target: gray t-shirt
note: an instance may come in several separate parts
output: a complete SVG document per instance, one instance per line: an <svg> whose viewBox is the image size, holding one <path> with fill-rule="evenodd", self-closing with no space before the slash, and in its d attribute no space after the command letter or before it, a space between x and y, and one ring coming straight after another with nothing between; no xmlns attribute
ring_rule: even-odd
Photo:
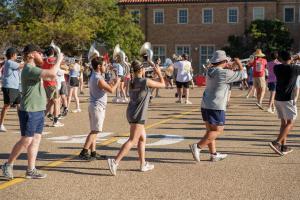
<svg viewBox="0 0 300 200"><path fill-rule="evenodd" d="M130 97L130 101L127 108L127 119L129 123L136 123L140 121L146 120L147 116L147 111L148 109L151 92L150 88L147 85L147 79L145 78L134 78L133 83L133 87L131 88L130 89L129 93Z"/></svg>
<svg viewBox="0 0 300 200"><path fill-rule="evenodd" d="M219 110L226 110L226 108L228 93L230 87L229 83L238 82L236 81L241 81L243 77L243 75L242 71L233 71L228 69L224 69L220 67L212 67L208 69L206 77L206 88L203 94L203 97L201 107L206 109Z"/></svg>
<svg viewBox="0 0 300 200"><path fill-rule="evenodd" d="M19 64L16 62L11 60L7 60L4 65L2 80L3 87L6 88L19 89L20 83L20 75Z"/></svg>
<svg viewBox="0 0 300 200"><path fill-rule="evenodd" d="M89 81L90 100L90 104L93 106L98 107L98 106L105 109L107 104L107 95L105 90L99 88L98 83L100 80L104 80L104 78L101 74L94 71L93 71Z"/></svg>

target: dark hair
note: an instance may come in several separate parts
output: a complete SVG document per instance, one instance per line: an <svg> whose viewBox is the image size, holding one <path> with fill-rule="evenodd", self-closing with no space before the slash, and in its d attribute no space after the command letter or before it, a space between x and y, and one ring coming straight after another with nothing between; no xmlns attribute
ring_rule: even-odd
<svg viewBox="0 0 300 200"><path fill-rule="evenodd" d="M92 59L91 64L93 69L96 70L97 70L98 66L101 65L102 65L103 61L103 59L99 57L96 57Z"/></svg>
<svg viewBox="0 0 300 200"><path fill-rule="evenodd" d="M279 56L277 51L275 51L271 53L270 58L273 60L278 59Z"/></svg>
<svg viewBox="0 0 300 200"><path fill-rule="evenodd" d="M50 56L55 55L55 51L53 47L52 46L48 46L45 50L44 54L49 57Z"/></svg>
<svg viewBox="0 0 300 200"><path fill-rule="evenodd" d="M182 58L185 60L188 60L188 55L186 54L182 54Z"/></svg>
<svg viewBox="0 0 300 200"><path fill-rule="evenodd" d="M15 48L11 47L12 48L8 48L6 51L6 55L7 59L11 59L16 53L17 55L17 50Z"/></svg>
<svg viewBox="0 0 300 200"><path fill-rule="evenodd" d="M130 72L131 81L130 84L130 88L133 88L133 80L134 82L133 78L133 74L136 72L139 72L143 67L143 65L139 60L135 60L131 63Z"/></svg>
<svg viewBox="0 0 300 200"><path fill-rule="evenodd" d="M279 58L284 61L287 61L291 59L291 54L287 51L280 51L279 54Z"/></svg>

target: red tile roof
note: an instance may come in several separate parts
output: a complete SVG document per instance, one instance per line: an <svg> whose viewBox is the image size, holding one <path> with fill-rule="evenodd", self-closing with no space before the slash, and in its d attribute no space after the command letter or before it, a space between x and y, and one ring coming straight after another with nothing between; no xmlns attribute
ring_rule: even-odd
<svg viewBox="0 0 300 200"><path fill-rule="evenodd" d="M245 0L119 0L118 4L164 4L181 3L206 3L223 2L245 2ZM255 1L259 2L262 0L247 0L250 2L255 2ZM277 1L275 0L263 0L266 1Z"/></svg>

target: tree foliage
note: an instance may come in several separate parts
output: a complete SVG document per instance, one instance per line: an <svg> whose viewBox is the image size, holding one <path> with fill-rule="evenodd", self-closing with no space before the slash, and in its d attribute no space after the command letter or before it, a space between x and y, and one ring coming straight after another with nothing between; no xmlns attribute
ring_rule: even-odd
<svg viewBox="0 0 300 200"><path fill-rule="evenodd" d="M249 27L245 32L244 36L229 36L228 41L230 45L222 49L226 50L230 55L242 57L246 57L250 55L255 49L260 48L268 55L274 51L287 50L291 50L291 48L293 41L287 28L281 21L277 20L256 20L251 23Z"/></svg>
<svg viewBox="0 0 300 200"><path fill-rule="evenodd" d="M108 51L112 51L113 47L118 43L122 46L120 47L125 50L129 57L136 56L138 47L140 46L144 38L143 34L138 26L132 22L131 16L127 14L121 15L115 0L24 0L7 0L0 4L0 20L2 29L0 31L0 41L3 46L13 45L21 47L28 43L34 43L44 47L50 44L53 39L57 45L61 47L63 51L69 54L78 54L87 50L92 42L95 41L105 45Z"/></svg>

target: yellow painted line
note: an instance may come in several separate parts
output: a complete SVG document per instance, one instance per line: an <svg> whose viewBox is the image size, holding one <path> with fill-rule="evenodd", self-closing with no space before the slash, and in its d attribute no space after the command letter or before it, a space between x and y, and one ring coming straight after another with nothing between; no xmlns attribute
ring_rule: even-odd
<svg viewBox="0 0 300 200"><path fill-rule="evenodd" d="M163 124L172 120L180 118L193 112L199 111L199 109L193 109L193 110L181 113L178 115L160 121L152 124L145 127L145 129L149 129L156 126ZM67 157L50 163L46 165L41 167L40 169L45 169L55 167L60 165L69 160L71 160L78 156L78 153L77 153ZM2 190L9 187L22 182L26 181L27 179L20 177L18 178L14 178L14 179L1 184L0 185L0 190ZM98 144L97 146L105 146L113 143L120 139L120 137L128 137L129 135L129 133L125 133L127 134L121 134Z"/></svg>

